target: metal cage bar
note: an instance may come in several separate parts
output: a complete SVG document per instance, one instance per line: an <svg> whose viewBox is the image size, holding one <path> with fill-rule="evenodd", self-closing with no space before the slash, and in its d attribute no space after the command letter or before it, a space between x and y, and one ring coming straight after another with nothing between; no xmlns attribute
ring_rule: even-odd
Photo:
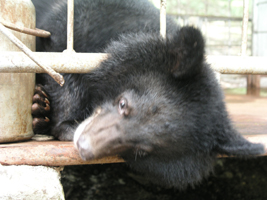
<svg viewBox="0 0 267 200"><path fill-rule="evenodd" d="M37 28L33 29L28 28L19 26L15 24L8 22L2 19L0 19L0 23L1 23L6 27L12 30L27 34L35 36L42 37L46 38L51 36L51 33L47 31L43 30Z"/></svg>
<svg viewBox="0 0 267 200"><path fill-rule="evenodd" d="M160 5L160 35L164 38L166 38L166 0L161 0Z"/></svg>
<svg viewBox="0 0 267 200"><path fill-rule="evenodd" d="M67 31L67 51L70 52L74 51L73 46L74 48L74 29L73 31L74 25L74 0L68 0L68 14Z"/></svg>
<svg viewBox="0 0 267 200"><path fill-rule="evenodd" d="M64 80L63 76L54 71L50 66L47 66L42 63L42 65L40 62L34 55L32 51L25 45L16 37L3 25L0 22L0 32L2 33L12 42L21 50L33 61L47 73L58 83L62 86L63 84L64 86Z"/></svg>
<svg viewBox="0 0 267 200"><path fill-rule="evenodd" d="M242 39L241 52L241 56L246 56L247 42L247 30L248 26L249 12L249 0L243 0L243 16L242 33Z"/></svg>
<svg viewBox="0 0 267 200"><path fill-rule="evenodd" d="M69 54L61 53L48 53L34 52L32 53L40 62L52 67L56 71L62 73L87 73L94 69L98 67L101 62L108 58L108 54L102 53L73 53ZM250 74L267 75L267 57L252 57L230 56L207 56L206 59L211 66L214 70L223 74ZM31 60L25 55L21 52L1 52L0 57L0 73L44 73L45 71L39 67Z"/></svg>
<svg viewBox="0 0 267 200"><path fill-rule="evenodd" d="M115 157L110 157L99 160L95 160L90 162L83 162L74 147L72 142L50 142L45 144L38 142L30 142L28 143L21 143L0 145L1 150L0 163L5 165L14 164L43 165L57 166L62 165L89 164L123 162L122 159ZM100 63L108 57L108 54L96 53L39 53L31 52L42 63L43 63L59 72L70 73L87 73L99 66ZM210 63L213 69L221 73L240 74L267 74L267 58L261 57L219 56L207 56L207 62ZM30 73L32 72L41 73L46 72L21 52L1 52L0 57L0 72L15 73ZM68 0L68 21L67 52L74 52L73 47L74 40L73 37L73 17L74 13L73 10L74 0ZM166 0L161 0L160 25L160 34L164 39L166 36ZM263 135L258 136L247 136L247 139L253 142L264 142L267 147L267 138ZM31 152L37 152L35 157ZM10 155L14 155L12 160L10 159ZM43 154L43 152L48 152L47 154ZM56 147L57 151L53 151Z"/></svg>
<svg viewBox="0 0 267 200"><path fill-rule="evenodd" d="M101 62L107 58L108 54L100 53L51 53L33 52L34 56L42 63L53 68L56 71L62 73L87 73L94 69L98 67ZM1 52L0 57L1 62L0 63L0 73L46 73L43 69L37 66L34 62L21 52Z"/></svg>
<svg viewBox="0 0 267 200"><path fill-rule="evenodd" d="M31 55L36 56L40 62L38 63L45 63L46 65L59 72L66 73L86 73L99 66L99 63L106 59L109 56L106 54L84 53L74 53L70 55L65 55L61 53L37 53L31 52ZM248 57L244 58L236 56L207 56L207 60L215 71L225 74L267 74L267 67L265 63L267 63L267 58L259 57ZM0 62L0 73L29 73L33 72L40 73L46 72L39 67L24 55L18 52L2 52L0 55L1 64ZM73 31L74 23L74 0L68 0L68 19L67 52L74 52L73 47L74 41L73 37L74 35ZM160 33L164 39L166 36L166 0L161 0L160 13ZM67 60L69 62L64 62Z"/></svg>

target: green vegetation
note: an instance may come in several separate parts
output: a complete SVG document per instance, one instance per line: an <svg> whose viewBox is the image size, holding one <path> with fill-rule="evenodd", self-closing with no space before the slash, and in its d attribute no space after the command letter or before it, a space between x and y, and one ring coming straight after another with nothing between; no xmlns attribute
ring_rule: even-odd
<svg viewBox="0 0 267 200"><path fill-rule="evenodd" d="M224 93L227 94L242 95L246 95L247 93L247 89L245 88L227 88L229 89L224 89ZM260 96L263 97L267 97L267 88L261 88L260 91Z"/></svg>
<svg viewBox="0 0 267 200"><path fill-rule="evenodd" d="M246 92L246 88L228 88L230 89L226 89L224 90L225 94L235 94L242 95L246 95L247 91Z"/></svg>

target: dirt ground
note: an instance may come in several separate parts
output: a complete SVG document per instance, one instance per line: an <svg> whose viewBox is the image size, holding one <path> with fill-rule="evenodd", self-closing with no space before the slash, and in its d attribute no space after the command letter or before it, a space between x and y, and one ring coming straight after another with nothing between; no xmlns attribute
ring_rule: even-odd
<svg viewBox="0 0 267 200"><path fill-rule="evenodd" d="M215 164L215 170L213 175L194 188L189 188L185 191L178 191L171 189L164 189L152 185L142 184L133 179L131 170L123 163L117 164L94 165L80 166L67 166L62 173L62 182L65 193L66 200L125 200L175 200L173 199L185 200L263 200L267 199L267 157L259 157L251 160L242 160L235 158L220 158Z"/></svg>

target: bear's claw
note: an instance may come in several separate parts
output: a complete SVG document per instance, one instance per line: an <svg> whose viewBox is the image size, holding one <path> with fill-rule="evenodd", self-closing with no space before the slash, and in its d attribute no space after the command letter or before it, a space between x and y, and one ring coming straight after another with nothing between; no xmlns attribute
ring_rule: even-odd
<svg viewBox="0 0 267 200"><path fill-rule="evenodd" d="M41 85L37 85L35 88L33 99L33 103L31 108L31 112L33 117L33 121L32 123L33 127L33 131L37 134L39 130L44 128L47 127L50 120L48 117L50 114L50 102L48 98L50 98L48 96Z"/></svg>

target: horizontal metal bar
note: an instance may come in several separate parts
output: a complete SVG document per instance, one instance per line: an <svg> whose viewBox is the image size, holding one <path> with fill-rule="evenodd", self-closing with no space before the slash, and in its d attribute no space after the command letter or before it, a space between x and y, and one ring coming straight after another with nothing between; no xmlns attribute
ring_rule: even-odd
<svg viewBox="0 0 267 200"><path fill-rule="evenodd" d="M125 162L123 159L117 156L105 157L101 159L97 159L89 161L83 161L80 157L78 152L75 148L72 142L53 141L47 142L40 142L28 141L30 142L16 143L4 144L0 144L0 165L32 165L57 166L80 165L98 164L117 163L121 163ZM262 143L267 147L267 135L253 135L251 136L245 136L245 138L251 142L258 143ZM217 156L220 157L226 157L228 156L222 155ZM264 154L259 156L266 156L267 153Z"/></svg>
<svg viewBox="0 0 267 200"><path fill-rule="evenodd" d="M65 81L62 75L56 72L48 65L46 65L42 63L36 58L31 50L25 45L10 31L4 26L0 23L0 32L4 34L7 38L21 50L33 61L54 79L59 85L63 86Z"/></svg>
<svg viewBox="0 0 267 200"><path fill-rule="evenodd" d="M78 152L75 148L72 142L55 141L51 141L39 142L30 141L28 142L18 143L4 144L0 144L0 164L5 165L35 165L56 166L79 165L92 164L115 163L120 163L125 161L123 159L116 156L111 157L107 157L100 159L89 161L83 161L80 157Z"/></svg>
<svg viewBox="0 0 267 200"><path fill-rule="evenodd" d="M33 54L43 63L52 67L55 71L63 73L86 73L91 71L99 66L100 62L104 61L108 56L108 54L100 53L46 53L34 52ZM230 56L207 56L207 61L211 66L214 70L224 74L267 74L267 57L252 57ZM44 73L44 71L39 67L25 55L20 52L1 52L0 57L0 73Z"/></svg>
<svg viewBox="0 0 267 200"><path fill-rule="evenodd" d="M100 53L67 53L69 52L63 53L48 53L32 52L37 57L40 62L45 64L49 66L56 71L62 73L85 73L89 72L98 66L100 62L106 59L108 55ZM21 52L0 52L0 72L3 73L44 73L45 71L34 63L34 62Z"/></svg>
<svg viewBox="0 0 267 200"><path fill-rule="evenodd" d="M267 31L257 31L257 30L252 33L256 34L254 33L261 34L266 34L267 32Z"/></svg>
<svg viewBox="0 0 267 200"><path fill-rule="evenodd" d="M212 21L217 21L215 20L224 21L229 21L227 20L234 21L241 21L244 19L241 17L232 17L222 16L206 15L202 15L186 14L181 14L173 13L169 13L167 14L173 16L177 17L186 18L193 17L197 17L205 19ZM252 20L252 18L249 18L249 22L253 21Z"/></svg>
<svg viewBox="0 0 267 200"><path fill-rule="evenodd" d="M262 75L266 75L267 73L267 57L259 57L253 56L249 57L235 56L213 56L209 55L211 56L207 56L207 61L215 71L219 72L223 74L249 74Z"/></svg>

